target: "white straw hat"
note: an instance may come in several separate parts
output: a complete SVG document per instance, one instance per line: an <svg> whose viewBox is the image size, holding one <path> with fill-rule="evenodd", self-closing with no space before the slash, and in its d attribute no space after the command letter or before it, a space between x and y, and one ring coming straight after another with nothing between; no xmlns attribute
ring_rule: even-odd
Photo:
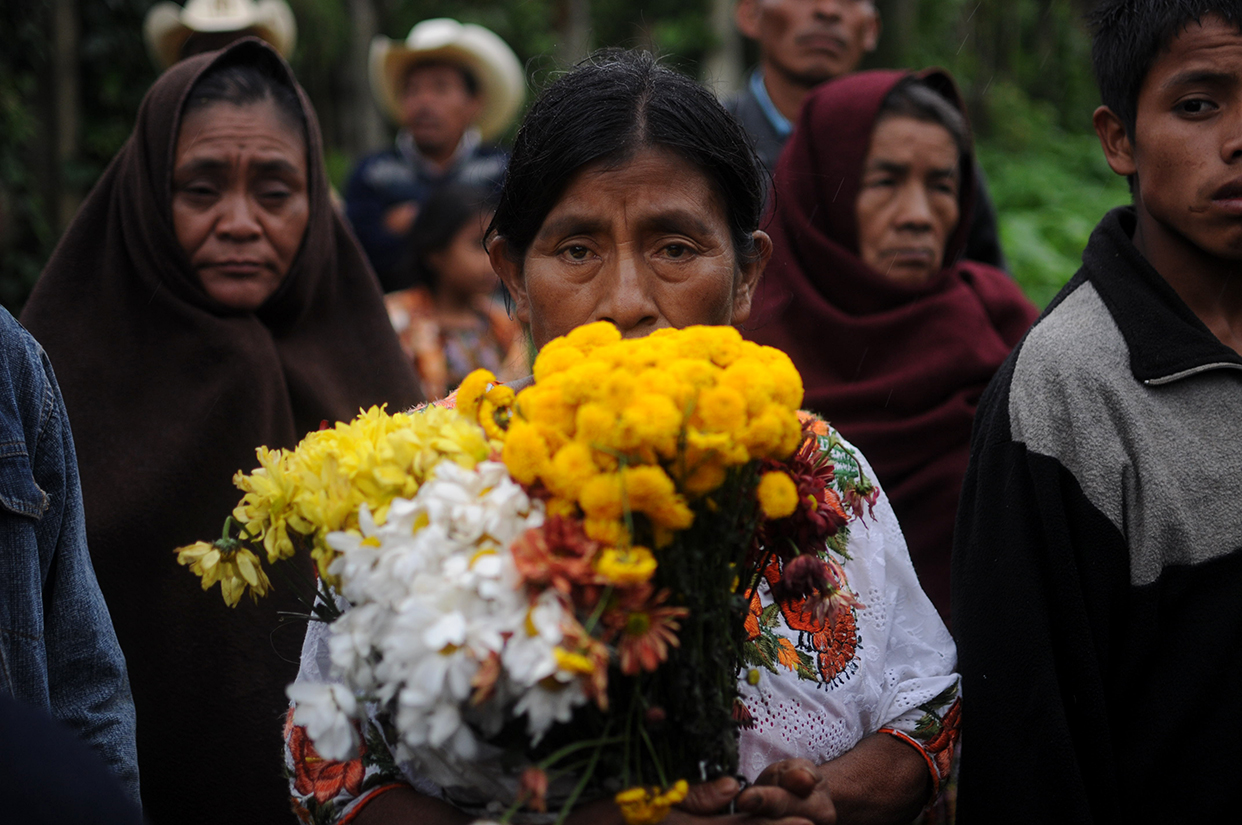
<svg viewBox="0 0 1242 825"><path fill-rule="evenodd" d="M477 81L481 108L475 125L485 139L494 138L504 131L516 116L525 96L525 79L521 64L512 50L500 37L486 28L445 18L424 20L414 26L404 42L378 36L372 42L370 56L370 76L372 91L381 109L399 124L402 116L401 98L409 68L417 63L442 62L459 65L468 69Z"/></svg>
<svg viewBox="0 0 1242 825"><path fill-rule="evenodd" d="M147 47L153 61L163 70L179 60L185 41L194 33L213 33L252 30L288 59L296 43L296 23L292 10L284 0L189 0L184 8L172 2L161 2L151 8L145 17L144 32Z"/></svg>

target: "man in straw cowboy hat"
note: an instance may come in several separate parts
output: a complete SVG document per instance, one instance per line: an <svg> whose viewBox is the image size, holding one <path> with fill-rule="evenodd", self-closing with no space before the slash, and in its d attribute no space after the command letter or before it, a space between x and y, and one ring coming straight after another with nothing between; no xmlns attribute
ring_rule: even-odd
<svg viewBox="0 0 1242 825"><path fill-rule="evenodd" d="M525 87L523 69L510 47L494 33L482 27L442 18L419 22L403 43L378 36L372 43L370 65L371 86L379 105L400 128L394 146L362 159L344 190L348 216L386 291L409 286L398 269L405 255L406 238L421 204L439 187L450 182L485 188L497 188L503 176L508 154L483 142L498 137L512 121L524 99Z"/></svg>
<svg viewBox="0 0 1242 825"><path fill-rule="evenodd" d="M296 21L286 0L189 0L184 7L172 2L160 2L150 8L144 22L145 41L152 60L161 71L186 57L222 48L241 37L255 35L268 42L287 59L292 52L296 42Z"/></svg>

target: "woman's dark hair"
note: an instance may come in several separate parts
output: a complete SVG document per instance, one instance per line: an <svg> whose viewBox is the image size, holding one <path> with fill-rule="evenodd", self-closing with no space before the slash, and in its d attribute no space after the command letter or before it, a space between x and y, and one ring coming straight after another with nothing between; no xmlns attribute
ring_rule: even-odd
<svg viewBox="0 0 1242 825"><path fill-rule="evenodd" d="M964 157L970 152L971 144L970 132L965 117L949 100L918 77L908 76L900 81L890 90L881 103L876 123L886 117L907 117L941 126L950 134L958 149L959 155Z"/></svg>
<svg viewBox="0 0 1242 825"><path fill-rule="evenodd" d="M408 283L400 284L398 288L424 284L434 291L438 288L440 274L430 262L431 256L448 248L460 230L472 220L491 212L494 207L494 200L485 189L459 184L449 184L438 189L421 207L409 234L406 272Z"/></svg>
<svg viewBox="0 0 1242 825"><path fill-rule="evenodd" d="M1134 138L1139 92L1152 65L1160 52L1167 49L1174 38L1192 22L1201 22L1205 16L1214 15L1242 30L1242 11L1237 0L1103 0L1087 16L1093 33L1092 62L1103 103L1121 120L1129 137Z"/></svg>
<svg viewBox="0 0 1242 825"><path fill-rule="evenodd" d="M282 63L270 50L256 46L255 48L239 48L209 68L196 82L187 96L182 113L183 118L191 112L218 103L227 103L237 106L244 106L268 100L273 101L278 111L305 134L306 122L301 103Z"/></svg>
<svg viewBox="0 0 1242 825"><path fill-rule="evenodd" d="M719 195L739 262L753 259L756 252L752 234L759 226L764 190L756 155L742 126L698 83L660 64L649 52L608 49L592 55L543 91L526 116L516 138L500 199L488 233L504 237L510 255L521 261L544 220L582 166L601 160L619 165L646 147L661 147L679 154L703 173Z"/></svg>

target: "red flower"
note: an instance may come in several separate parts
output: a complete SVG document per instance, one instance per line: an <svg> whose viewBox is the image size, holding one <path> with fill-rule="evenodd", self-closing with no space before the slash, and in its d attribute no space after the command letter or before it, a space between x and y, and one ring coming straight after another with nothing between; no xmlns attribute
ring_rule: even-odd
<svg viewBox="0 0 1242 825"><path fill-rule="evenodd" d="M599 545L587 537L579 520L552 515L541 527L529 529L513 543L511 550L519 573L528 583L536 585L550 585L579 605L593 605L604 582L595 571L591 562L598 550Z"/></svg>
<svg viewBox="0 0 1242 825"><path fill-rule="evenodd" d="M360 757L346 762L325 761L316 751L304 727L291 724L291 713L288 722L286 728L286 738L293 760L295 775L295 791L303 795L312 794L316 800L321 805L334 798L343 790L356 797L360 792L365 772L362 764L361 755L367 753L365 744L360 745Z"/></svg>
<svg viewBox="0 0 1242 825"><path fill-rule="evenodd" d="M530 809L540 812L546 812L547 808L546 797L548 786L548 778L545 772L537 767L532 766L525 769L520 777L519 797Z"/></svg>
<svg viewBox="0 0 1242 825"><path fill-rule="evenodd" d="M748 729L753 728L755 723L753 716L744 703L739 699L735 697L732 712L733 719L741 728Z"/></svg>

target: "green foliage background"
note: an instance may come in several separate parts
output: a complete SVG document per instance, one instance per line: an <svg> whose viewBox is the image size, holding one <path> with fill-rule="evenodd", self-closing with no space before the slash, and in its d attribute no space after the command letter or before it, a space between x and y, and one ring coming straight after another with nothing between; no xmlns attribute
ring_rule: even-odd
<svg viewBox="0 0 1242 825"><path fill-rule="evenodd" d="M970 106L981 158L1000 217L1002 240L1012 272L1033 300L1043 305L1075 270L1090 230L1109 207L1129 201L1125 183L1105 166L1089 122L1098 100L1089 65L1089 38L1081 22L1086 0L877 0L886 25L880 48L868 64L906 67L945 66L957 77ZM48 160L51 135L51 0L0 3L0 302L16 313L55 245L62 219L87 191L128 136L142 95L156 77L141 39L142 19L153 0L75 0L79 21L78 79L81 99L78 149L72 160L59 164ZM492 28L514 46L536 91L563 68L554 56L568 0L374 0L382 32L401 38L418 19L448 15ZM697 74L704 58L716 44L709 25L710 0L591 0L592 44L654 48L687 73ZM290 0L299 23L299 43L292 62L317 107L324 127L330 174L339 185L356 159L342 150L333 127L341 117L336 77L349 45L348 0Z"/></svg>

